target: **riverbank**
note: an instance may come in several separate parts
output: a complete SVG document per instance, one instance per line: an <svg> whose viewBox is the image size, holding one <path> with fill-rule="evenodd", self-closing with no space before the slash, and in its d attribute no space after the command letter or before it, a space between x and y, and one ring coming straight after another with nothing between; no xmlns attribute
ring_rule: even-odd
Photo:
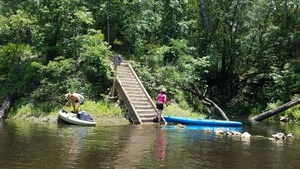
<svg viewBox="0 0 300 169"><path fill-rule="evenodd" d="M130 124L129 120L124 117L118 116L95 116L91 115L91 116L97 124L98 125L126 125ZM43 117L38 117L34 116L28 117L24 116L11 118L5 120L12 121L27 121L29 122L38 124L39 123L57 123L59 122L58 118L59 120L58 114L54 115L55 114L51 114L51 115Z"/></svg>
<svg viewBox="0 0 300 169"><path fill-rule="evenodd" d="M93 118L98 125L126 125L130 124L129 120L125 118L124 112L122 110L117 104L98 103L86 101L85 105L84 110ZM19 121L17 120L28 121L34 123L58 123L58 109L56 112L52 112L48 114L42 113L42 111L38 111L34 109L27 105L20 108L14 113L10 113L6 120L12 120ZM204 118L205 115L198 113L193 112L187 109L183 109L177 104L172 104L163 111L163 115L174 116L185 117ZM71 107L68 107L67 111L71 111Z"/></svg>

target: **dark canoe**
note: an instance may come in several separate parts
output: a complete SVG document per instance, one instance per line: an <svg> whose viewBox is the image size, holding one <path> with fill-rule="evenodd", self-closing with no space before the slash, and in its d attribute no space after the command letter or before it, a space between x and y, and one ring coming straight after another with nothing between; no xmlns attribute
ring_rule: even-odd
<svg viewBox="0 0 300 169"><path fill-rule="evenodd" d="M181 117L167 116L163 116L166 122L169 123L177 123L185 125L194 125L211 126L219 126L236 127L240 127L242 126L242 122L234 121L217 120L209 119L205 119L187 118Z"/></svg>

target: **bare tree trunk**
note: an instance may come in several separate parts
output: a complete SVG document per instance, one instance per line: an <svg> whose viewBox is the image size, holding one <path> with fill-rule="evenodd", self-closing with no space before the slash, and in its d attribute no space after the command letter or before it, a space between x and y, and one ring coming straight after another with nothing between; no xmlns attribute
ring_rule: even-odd
<svg viewBox="0 0 300 169"><path fill-rule="evenodd" d="M224 111L215 103L211 100L205 97L203 99L207 102L211 103L213 106L215 108L219 111L225 120L229 121L229 120Z"/></svg>
<svg viewBox="0 0 300 169"><path fill-rule="evenodd" d="M8 96L4 99L1 110L0 111L0 120L4 119L6 117L6 113L10 107L12 99L12 98L11 94L10 96Z"/></svg>
<svg viewBox="0 0 300 169"><path fill-rule="evenodd" d="M200 15L202 18L204 30L207 32L209 28L209 21L208 17L206 13L205 7L205 3L204 0L201 0L199 1Z"/></svg>
<svg viewBox="0 0 300 169"><path fill-rule="evenodd" d="M288 109L300 103L300 98L296 98L296 99L290 101L276 108L262 113L258 115L251 118L251 120L256 121L263 121L263 120L268 118L274 115L279 114L279 113Z"/></svg>
<svg viewBox="0 0 300 169"><path fill-rule="evenodd" d="M219 111L225 120L229 121L229 120L224 111L215 103L211 100L206 97L202 94L201 93L197 86L194 84L194 88L195 88L198 94L204 101L203 102L207 104L208 103L210 104Z"/></svg>
<svg viewBox="0 0 300 169"><path fill-rule="evenodd" d="M200 47L198 49L200 57L201 56L205 56L206 54L208 44L208 40L209 24L209 19L207 13L206 14L205 4L204 0L199 0L198 3L198 7L199 5L200 12L199 14L202 19L203 27L203 33L201 38L200 39Z"/></svg>

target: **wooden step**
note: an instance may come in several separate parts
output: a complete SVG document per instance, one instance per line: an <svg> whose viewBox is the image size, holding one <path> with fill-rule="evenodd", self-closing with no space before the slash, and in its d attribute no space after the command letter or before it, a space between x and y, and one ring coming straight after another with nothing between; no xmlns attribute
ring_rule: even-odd
<svg viewBox="0 0 300 169"><path fill-rule="evenodd" d="M154 107L153 108L152 103L149 102L137 103L132 102L132 104L135 108L139 108L139 109L143 108L147 108L148 109L149 108L156 109L156 107Z"/></svg>
<svg viewBox="0 0 300 169"><path fill-rule="evenodd" d="M127 84L121 83L121 84L124 89L131 88L141 88L136 84Z"/></svg>
<svg viewBox="0 0 300 169"><path fill-rule="evenodd" d="M152 113L154 112L150 113L141 113L139 114L141 118L142 117L156 117L157 113Z"/></svg>
<svg viewBox="0 0 300 169"><path fill-rule="evenodd" d="M124 75L120 75L116 76L119 77L117 78L123 81L133 81L137 82L137 81L134 76L130 75L128 75L122 74Z"/></svg>
<svg viewBox="0 0 300 169"><path fill-rule="evenodd" d="M126 80L122 79L118 79L121 83L122 85L126 86L135 85L139 85L137 81L130 79L124 79Z"/></svg>
<svg viewBox="0 0 300 169"><path fill-rule="evenodd" d="M138 92L140 93L133 92L135 93L133 93L127 92L128 97L133 98L138 98L136 99L142 98L146 98L146 100L149 100L145 97L147 96L143 93Z"/></svg>
<svg viewBox="0 0 300 169"><path fill-rule="evenodd" d="M156 114L156 111L153 109L136 109L137 113L142 116L142 115L155 114Z"/></svg>
<svg viewBox="0 0 300 169"><path fill-rule="evenodd" d="M132 104L137 105L143 105L147 104L148 105L152 105L150 101L148 100L134 100L133 99Z"/></svg>
<svg viewBox="0 0 300 169"><path fill-rule="evenodd" d="M119 76L118 77L122 79L123 78L131 78L135 79L134 75L130 73L121 73L117 75Z"/></svg>
<svg viewBox="0 0 300 169"><path fill-rule="evenodd" d="M141 88L131 87L124 87L124 89L126 92L135 93L143 93L143 90Z"/></svg>
<svg viewBox="0 0 300 169"><path fill-rule="evenodd" d="M154 119L157 117L147 117L149 118L145 117L147 118L140 118L142 122L146 124L149 123L154 123Z"/></svg>
<svg viewBox="0 0 300 169"><path fill-rule="evenodd" d="M123 97L128 97L122 99L127 99L130 103L131 104L127 106L132 106L132 110L135 111L135 112L138 117L142 122L143 123L153 123L153 119L156 118L157 114L155 104L154 106L150 97L149 99L147 93L143 93L145 92L142 85L140 85L139 80L136 76L134 72L127 63L122 62L121 65L117 66L117 79L121 87L119 90L124 90L121 92L127 94L122 96Z"/></svg>
<svg viewBox="0 0 300 169"><path fill-rule="evenodd" d="M130 70L129 66L127 65L119 65L121 66L117 66L117 70L120 69L129 69Z"/></svg>
<svg viewBox="0 0 300 169"><path fill-rule="evenodd" d="M135 97L128 99L132 102L137 101L148 101L148 99L146 98L140 98Z"/></svg>
<svg viewBox="0 0 300 169"><path fill-rule="evenodd" d="M141 105L133 104L136 110L145 109L153 109L153 106L150 104L142 104L144 105L139 104Z"/></svg>

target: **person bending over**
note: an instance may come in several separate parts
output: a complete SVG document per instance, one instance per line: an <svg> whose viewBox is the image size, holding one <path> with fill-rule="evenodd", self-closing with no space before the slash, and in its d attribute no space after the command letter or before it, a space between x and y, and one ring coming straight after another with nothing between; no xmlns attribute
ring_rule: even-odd
<svg viewBox="0 0 300 169"><path fill-rule="evenodd" d="M67 105L68 105L71 101L72 105L74 112L78 113L80 110L80 106L84 104L84 96L80 94L76 93L69 93L65 95L65 100L66 102L63 108L63 111Z"/></svg>

